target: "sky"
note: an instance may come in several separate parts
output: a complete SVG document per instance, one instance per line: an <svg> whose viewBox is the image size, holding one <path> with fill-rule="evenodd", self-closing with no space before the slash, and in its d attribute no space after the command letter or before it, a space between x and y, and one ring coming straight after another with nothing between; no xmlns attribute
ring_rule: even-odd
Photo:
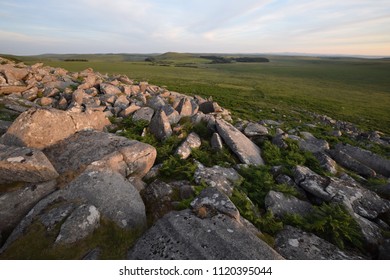
<svg viewBox="0 0 390 280"><path fill-rule="evenodd" d="M0 54L29 55L51 53L163 53L168 51L202 53L277 53L286 52L297 53L390 56L390 0L230 0L70 0L60 1L38 0L0 0Z"/></svg>

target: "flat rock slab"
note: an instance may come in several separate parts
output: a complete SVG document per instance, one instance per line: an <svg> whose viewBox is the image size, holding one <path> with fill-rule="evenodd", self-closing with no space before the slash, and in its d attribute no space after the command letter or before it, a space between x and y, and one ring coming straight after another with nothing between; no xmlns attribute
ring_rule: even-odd
<svg viewBox="0 0 390 280"><path fill-rule="evenodd" d="M43 149L59 142L69 137L79 131L87 129L102 130L105 126L110 124L110 121L106 118L104 113L97 111L93 112L89 111L83 113L69 112L53 109L39 109L33 108L21 114L13 123L6 133L0 138L0 142L7 145L21 146L25 146L39 149Z"/></svg>
<svg viewBox="0 0 390 280"><path fill-rule="evenodd" d="M285 258L291 260L342 260L361 259L360 256L349 254L340 250L339 248L325 240L315 235L287 225L283 230L276 235L275 244L275 249Z"/></svg>
<svg viewBox="0 0 390 280"><path fill-rule="evenodd" d="M35 183L49 181L53 180L59 176L57 172L51 163L42 151L36 149L23 147L8 146L0 144L0 184L16 182L26 182Z"/></svg>
<svg viewBox="0 0 390 280"><path fill-rule="evenodd" d="M209 219L201 219L192 214L190 210L184 210L179 212L171 212L158 221L138 240L133 248L128 253L128 259L159 260L209 259L213 260L230 259L281 259L283 258L268 245L235 220L221 214L215 216Z"/></svg>
<svg viewBox="0 0 390 280"><path fill-rule="evenodd" d="M288 214L296 214L304 216L310 213L313 209L312 205L308 202L300 200L293 196L288 196L280 192L270 191L265 198L265 205L267 209L272 211L275 216L281 218Z"/></svg>
<svg viewBox="0 0 390 280"><path fill-rule="evenodd" d="M82 172L85 167L93 163L97 166L102 165L107 166L125 176L137 176L141 177L147 173L153 165L156 157L156 149L149 145L123 137L108 133L93 131L82 131L44 150L45 153L61 175L67 172Z"/></svg>
<svg viewBox="0 0 390 280"><path fill-rule="evenodd" d="M261 152L259 147L257 146L235 127L223 120L217 118L216 125L217 131L224 141L229 147L232 151L232 152L236 154L242 163L254 165L263 165L264 162L261 156Z"/></svg>

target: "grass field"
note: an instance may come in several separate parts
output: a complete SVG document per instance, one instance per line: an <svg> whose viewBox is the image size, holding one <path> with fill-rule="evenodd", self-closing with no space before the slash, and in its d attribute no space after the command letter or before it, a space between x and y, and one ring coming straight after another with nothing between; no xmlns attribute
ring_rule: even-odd
<svg viewBox="0 0 390 280"><path fill-rule="evenodd" d="M211 64L206 60L190 54L181 54L169 53L155 57L157 62L153 63L141 61L146 55L133 56L129 55L80 55L76 58L86 58L89 62L66 62L55 56L28 57L20 58L30 64L40 60L51 66L62 67L71 71L79 71L89 67L102 73L116 74L124 74L138 81L145 80L160 86L165 86L170 90L193 94L198 94L206 97L213 96L214 100L232 111L235 116L257 120L266 118L281 119L285 116L305 120L307 115L306 110L327 115L340 120L350 121L367 130L380 130L390 135L390 61L382 59L336 58L265 56L270 59L270 63L245 63Z"/></svg>

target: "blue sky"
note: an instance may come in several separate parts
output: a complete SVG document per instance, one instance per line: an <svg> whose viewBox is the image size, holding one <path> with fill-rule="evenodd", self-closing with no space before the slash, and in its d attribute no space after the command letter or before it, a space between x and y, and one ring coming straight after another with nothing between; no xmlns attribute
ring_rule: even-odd
<svg viewBox="0 0 390 280"><path fill-rule="evenodd" d="M181 52L231 52L252 53L291 52L335 54L390 55L390 0L253 0L134 0L68 0L64 1L32 0L0 0L0 53L25 54L58 53L145 53L174 51Z"/></svg>

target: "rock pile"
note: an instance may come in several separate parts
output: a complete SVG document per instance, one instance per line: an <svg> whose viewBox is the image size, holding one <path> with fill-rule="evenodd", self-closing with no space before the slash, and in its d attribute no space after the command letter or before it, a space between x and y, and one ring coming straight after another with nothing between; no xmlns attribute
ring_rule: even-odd
<svg viewBox="0 0 390 280"><path fill-rule="evenodd" d="M140 234L140 238L126 250L126 258L131 259L343 259L382 258L388 255L388 242L382 233L390 229L390 207L388 185L375 189L366 188L364 182L371 178L383 180L390 177L390 160L365 149L349 145L332 145L308 132L296 130L285 133L281 122L266 120L255 122L242 121L233 126L230 112L211 99L206 100L199 96L192 97L144 82L136 83L124 75L107 76L89 69L76 73L39 64L28 66L0 58L0 115L4 119L0 121L0 258L10 252L17 241L26 237L37 224L55 236L49 249L60 245L75 246L92 236L108 221L124 231ZM315 234L287 225L274 236L274 244L268 241L262 231L268 232L260 221L270 212L277 221L285 221L292 213L304 217L320 204L338 204L345 208L359 227L363 240L363 251L358 254L342 250ZM239 187L248 179L241 176L240 170L250 167L265 170L262 151L259 147L266 140L282 150L288 148L290 141L295 141L302 152L312 154L326 174L319 175L304 165L296 165L290 170L277 166L270 168L275 182L293 188L298 195L291 196L276 188L269 191L263 198L264 209L260 209ZM194 167L189 180L159 176L160 170L166 169L165 163L156 162L159 147L121 136L121 123L143 124L138 140L152 136L156 143L164 143L176 136L182 142L173 148L171 156L183 164L190 162ZM228 148L237 164L207 165L192 158L195 151L207 145L203 134L192 131L184 134L183 121L191 123L192 127L202 123L209 133L210 157L217 156ZM335 121L327 117L315 116L323 122L335 126L334 130L359 132L352 124ZM101 258L102 248L96 247L81 258L90 259ZM387 145L386 138L380 134L371 137L376 144ZM344 173L351 171L361 176L359 182Z"/></svg>

